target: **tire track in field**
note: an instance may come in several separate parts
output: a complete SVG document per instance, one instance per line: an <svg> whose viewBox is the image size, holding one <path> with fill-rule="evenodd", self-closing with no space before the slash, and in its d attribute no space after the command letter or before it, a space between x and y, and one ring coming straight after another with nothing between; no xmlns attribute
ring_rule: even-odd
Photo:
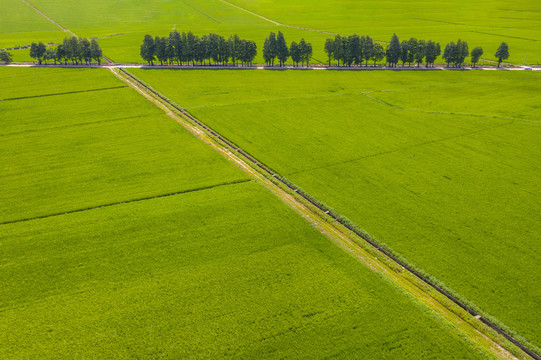
<svg viewBox="0 0 541 360"><path fill-rule="evenodd" d="M73 36L77 36L77 35L68 29L64 27L42 12L26 0L21 0L22 2L34 10L50 22L59 28L63 31Z"/></svg>
<svg viewBox="0 0 541 360"><path fill-rule="evenodd" d="M514 123L516 121L512 120L509 122L495 126L490 127L448 137L442 138L437 139L402 147L396 149L385 151L380 152L346 160L337 162L330 164L303 170L296 171L286 174L288 176L319 170L332 167L337 166L348 163L360 161L366 159L399 152L410 149L436 143L443 142L484 132L503 127L508 126Z"/></svg>
<svg viewBox="0 0 541 360"><path fill-rule="evenodd" d="M62 129L81 126L98 124L109 123L118 121L122 121L131 119L135 119L148 116L152 116L152 113L147 114L132 116L118 118L98 121L78 123L67 125L56 126L52 127L48 127L37 129L32 129L15 132L0 134L0 137L12 136L17 135L28 133L38 132L52 130Z"/></svg>
<svg viewBox="0 0 541 360"><path fill-rule="evenodd" d="M368 234L358 228L340 215L321 203L310 195L278 174L236 145L193 116L184 109L175 104L152 88L125 70L121 68L119 70L129 79L129 83L135 83L134 88L150 100L149 95L144 94L143 89L155 96L161 101L177 111L192 123L196 125L195 131L201 132L201 128L223 144L235 154L241 156L244 161L252 164L256 169L259 168L260 173L265 173L278 182L300 196L306 201L363 240L378 251L436 291L441 294L475 318L519 348L532 358L537 360L541 360L540 356L491 321L487 319L454 295L448 290L441 287L414 267L398 257L385 247L381 245L373 238ZM153 103L167 111L167 109L164 104L153 101ZM141 86L140 90L137 86Z"/></svg>
<svg viewBox="0 0 541 360"><path fill-rule="evenodd" d="M7 101L22 100L36 98L53 96L57 96L75 94L80 93L93 92L111 90L116 89L127 88L130 86L124 85L121 86L109 87L104 88L90 89L72 91L68 92L56 93L45 94L29 96L10 98L0 99L0 101Z"/></svg>
<svg viewBox="0 0 541 360"><path fill-rule="evenodd" d="M403 108L399 106L392 104L380 99L369 96L368 93L361 93L359 94L374 101L392 108L398 110L412 112L432 114L447 115L451 115L473 117L486 118L495 119L508 120L539 124L541 124L541 121L530 120L517 118L507 117L503 117L491 115L487 115L466 113L445 112L441 111L436 111L420 110Z"/></svg>
<svg viewBox="0 0 541 360"><path fill-rule="evenodd" d="M0 226L42 219L65 215L87 211L108 207L150 200L162 198L184 194L194 192L202 191L219 187L244 183L253 181L250 179L244 179L216 184L208 186L190 189L181 191L146 197L131 199L117 202L109 203L83 208L61 212L38 216L8 221L0 222Z"/></svg>
<svg viewBox="0 0 541 360"><path fill-rule="evenodd" d="M205 16L207 17L213 21L219 24L223 24L221 22L215 19L208 14L206 13L194 6L184 0L182 0L183 3L188 6Z"/></svg>
<svg viewBox="0 0 541 360"><path fill-rule="evenodd" d="M304 27L290 25L281 23L266 17L234 4L229 2L225 0L219 0L223 3L230 6L266 21L278 26L296 29L315 32L330 35L337 35L337 33L336 33L320 30Z"/></svg>

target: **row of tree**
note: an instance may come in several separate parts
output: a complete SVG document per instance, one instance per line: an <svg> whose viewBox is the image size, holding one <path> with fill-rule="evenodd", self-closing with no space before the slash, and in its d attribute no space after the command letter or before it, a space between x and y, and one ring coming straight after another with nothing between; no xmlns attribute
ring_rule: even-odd
<svg viewBox="0 0 541 360"><path fill-rule="evenodd" d="M291 57L294 66L299 64L309 66L309 63L312 56L312 45L308 43L302 38L298 44L293 41L288 48L285 38L280 31L277 35L272 31L265 40L263 50L263 57L267 66L274 66L275 59L278 59L280 67L284 66L288 58Z"/></svg>
<svg viewBox="0 0 541 360"><path fill-rule="evenodd" d="M154 38L150 35L145 35L143 42L140 48L140 54L143 60L152 65L156 58L162 65L165 63L172 64L176 63L180 65L192 63L192 66L199 62L202 66L208 62L209 66L213 60L214 64L226 65L231 60L234 65L238 65L239 62L251 65L257 53L257 47L254 41L241 39L237 34L231 36L226 40L223 36L213 33L199 37L190 32L181 34L177 31L171 31L168 37L160 37L158 36Z"/></svg>
<svg viewBox="0 0 541 360"><path fill-rule="evenodd" d="M364 61L366 67L369 60L374 60L374 63L383 59L385 55L384 49L382 45L373 41L371 37L367 36L360 36L354 33L353 35L347 36L336 35L334 39L326 39L324 47L326 53L328 57L329 65L330 67L332 58L337 61L339 67L341 61L344 66L361 65Z"/></svg>
<svg viewBox="0 0 541 360"><path fill-rule="evenodd" d="M351 66L352 64L359 65L365 60L367 65L369 60L374 60L374 65L385 57L387 64L391 67L397 66L398 62L401 61L403 68L407 62L410 67L412 63L416 63L418 68L424 62L427 67L434 66L435 61L441 54L441 49L440 44L432 41L418 40L414 38L400 42L396 34L393 35L388 45L384 50L382 45L374 42L369 36L359 36L355 34L350 36L344 37L336 35L334 39L327 39L325 43L325 50L328 56L330 67L331 59L337 60L339 66L341 60L343 65ZM447 44L442 56L449 68L450 63L455 67L462 67L467 56L471 56L471 62L475 65L483 54L483 49L479 47L474 48L470 55L467 42L463 41L459 39L457 43L451 42ZM508 45L503 41L494 55L498 60L498 68L501 62L509 57Z"/></svg>
<svg viewBox="0 0 541 360"><path fill-rule="evenodd" d="M103 56L101 47L99 45L96 39L89 40L85 38L73 36L64 38L62 45L61 43L55 47L48 47L42 42L36 43L32 43L30 47L30 56L36 60L40 65L44 60L46 64L50 60L54 61L55 65L58 62L63 62L66 66L69 60L74 64L91 64L94 59L99 65Z"/></svg>

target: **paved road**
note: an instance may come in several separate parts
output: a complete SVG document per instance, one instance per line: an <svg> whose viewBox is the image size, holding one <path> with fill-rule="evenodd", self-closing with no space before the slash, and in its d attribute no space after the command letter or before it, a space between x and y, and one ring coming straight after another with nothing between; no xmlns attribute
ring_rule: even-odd
<svg viewBox="0 0 541 360"><path fill-rule="evenodd" d="M372 67L347 67L325 66L295 67L291 66L279 67L269 67L260 65L248 66L194 65L196 66L187 65L179 66L156 65L152 66L136 64L111 64L105 63L101 65L94 64L90 65L79 65L45 64L39 65L31 63L12 63L10 64L0 64L0 66L13 67L42 67L49 68L53 67L72 68L124 68L128 69L133 68L164 69L207 69L214 70L219 69L242 70L257 69L261 70L265 69L274 70L292 69L297 70L346 70L361 71L366 70L370 71L377 70L417 71L455 70L488 70L493 71L497 70L504 71L522 71L526 70L537 71L541 71L541 67L529 67L525 66L500 68L490 67L478 67L474 69L469 67L465 67L460 69L443 67L435 67L431 68L419 67L394 67L392 68L384 66Z"/></svg>

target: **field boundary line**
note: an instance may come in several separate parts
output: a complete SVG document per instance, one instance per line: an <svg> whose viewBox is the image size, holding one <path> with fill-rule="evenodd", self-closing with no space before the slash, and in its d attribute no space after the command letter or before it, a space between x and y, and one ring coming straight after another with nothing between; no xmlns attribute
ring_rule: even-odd
<svg viewBox="0 0 541 360"><path fill-rule="evenodd" d="M387 106L397 110L412 112L432 114L449 115L463 116L472 117L486 118L493 119L508 120L524 122L531 123L541 124L541 122L533 120L522 119L509 117L503 117L492 115L475 114L465 113L460 113L437 111L420 110L403 108L399 106L389 103L385 101L368 95L368 93L374 93L372 92L365 93L358 93L361 95L376 102Z"/></svg>
<svg viewBox="0 0 541 360"><path fill-rule="evenodd" d="M184 0L182 0L182 2L198 12L207 17L215 22L219 24L223 24L221 22L215 19L211 16L201 10L189 3Z"/></svg>
<svg viewBox="0 0 541 360"><path fill-rule="evenodd" d="M465 321L484 337L489 338L493 345L502 348L503 344L513 344L524 352L521 356L528 355L537 360L541 360L541 357L485 317L404 261L393 254L370 236L329 208L313 198L301 189L270 169L240 148L186 111L124 69L110 69L116 75L157 106L164 110L167 114L192 133L260 182L325 234L329 237L329 231L352 235L351 242L355 252L368 248L377 255L382 255L391 263L386 265L396 272L399 267L418 282L417 287L425 292L430 290L432 299L442 298L438 302L443 303L448 302L451 306L445 306L448 310L461 318L461 323ZM458 322L454 322L455 326L464 331ZM444 317L442 313L429 306L434 311ZM451 307L461 309L458 311L452 310ZM401 285L397 285L405 291L408 291ZM346 246L342 240L340 246ZM470 336L478 338L470 332ZM494 348L489 346L492 352ZM358 241L352 239L363 239Z"/></svg>
<svg viewBox="0 0 541 360"><path fill-rule="evenodd" d="M42 128L38 129L31 129L19 131L8 133L0 134L0 137L13 136L28 133L53 130L62 129L81 126L85 126L97 124L111 123L113 122L130 120L148 116L152 116L152 114L143 114L139 115L117 118L97 121L91 122L75 123L73 124Z"/></svg>
<svg viewBox="0 0 541 360"><path fill-rule="evenodd" d="M54 96L68 95L73 94L90 92L101 91L111 90L116 89L127 88L130 86L124 85L126 86L121 86L102 88L93 89L81 90L67 92L59 93L54 93L38 95L21 97L11 98L0 99L0 101L7 101L22 100L36 98Z"/></svg>
<svg viewBox="0 0 541 360"><path fill-rule="evenodd" d="M229 2L225 0L219 0L223 3L254 16L278 26L296 29L314 32L326 34L331 35L337 35L337 33L336 33L320 30L310 28L291 25L286 24L278 22L262 15L258 14L247 9L234 4Z"/></svg>
<svg viewBox="0 0 541 360"><path fill-rule="evenodd" d="M252 181L251 179L243 179L202 187L194 188L176 192L169 193L146 197L132 199L116 202L104 204L78 209L38 216L2 222L0 222L0 226L37 220L59 216L88 211L114 206L156 199L174 196L189 193L207 190L219 187L244 183Z"/></svg>
<svg viewBox="0 0 541 360"><path fill-rule="evenodd" d="M441 142L443 142L484 132L503 127L508 126L514 123L514 120L491 127L480 129L466 133L460 134L454 136L432 140L420 143L414 144L408 146L400 147L396 149L371 154L364 156L341 161L321 166L303 170L295 171L287 174L287 176L320 170L353 162L361 161L367 159L411 149L414 148Z"/></svg>
<svg viewBox="0 0 541 360"><path fill-rule="evenodd" d="M64 27L49 17L26 0L21 0L21 1L34 10L50 22L65 32L73 36L77 36L77 35L68 29Z"/></svg>

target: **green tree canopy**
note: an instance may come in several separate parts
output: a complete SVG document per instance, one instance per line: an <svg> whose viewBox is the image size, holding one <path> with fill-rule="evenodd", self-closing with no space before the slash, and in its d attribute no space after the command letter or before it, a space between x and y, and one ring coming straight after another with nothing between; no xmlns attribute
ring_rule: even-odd
<svg viewBox="0 0 541 360"><path fill-rule="evenodd" d="M475 67L480 58L483 54L483 49L480 47L476 47L472 50L471 55L471 61Z"/></svg>
<svg viewBox="0 0 541 360"><path fill-rule="evenodd" d="M498 67L500 67L501 62L504 60L508 59L509 55L509 51L508 46L505 42L502 42L498 48L495 54L495 56L498 60Z"/></svg>

